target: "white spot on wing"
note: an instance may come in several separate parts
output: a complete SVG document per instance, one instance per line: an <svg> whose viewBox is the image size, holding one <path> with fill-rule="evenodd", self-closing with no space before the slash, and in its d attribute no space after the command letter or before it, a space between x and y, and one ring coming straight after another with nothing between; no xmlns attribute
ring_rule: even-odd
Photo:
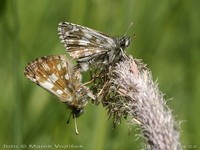
<svg viewBox="0 0 200 150"><path fill-rule="evenodd" d="M62 65L62 68L66 68L66 64L64 63L60 64Z"/></svg>
<svg viewBox="0 0 200 150"><path fill-rule="evenodd" d="M91 35L85 32L84 35L85 38L87 39L91 39L93 37Z"/></svg>
<svg viewBox="0 0 200 150"><path fill-rule="evenodd" d="M96 39L96 43L99 44L101 44L101 41L98 39Z"/></svg>
<svg viewBox="0 0 200 150"><path fill-rule="evenodd" d="M88 56L93 54L91 53L93 52L89 51L90 50L86 48L82 51L84 51L84 56ZM78 55L77 53L76 55Z"/></svg>
<svg viewBox="0 0 200 150"><path fill-rule="evenodd" d="M58 78L55 74L53 74L49 76L50 80L54 82L55 82L59 79Z"/></svg>
<svg viewBox="0 0 200 150"><path fill-rule="evenodd" d="M57 67L60 72L61 69L61 65L59 64L58 63Z"/></svg>
<svg viewBox="0 0 200 150"><path fill-rule="evenodd" d="M40 82L40 85L46 88L47 89L51 90L52 89L54 85L51 83L46 81L44 82Z"/></svg>
<svg viewBox="0 0 200 150"><path fill-rule="evenodd" d="M43 66L45 70L50 70L50 66L49 68L48 64L44 63Z"/></svg>
<svg viewBox="0 0 200 150"><path fill-rule="evenodd" d="M65 79L68 80L69 80L69 75L67 74L65 74Z"/></svg>
<svg viewBox="0 0 200 150"><path fill-rule="evenodd" d="M59 90L56 91L56 92L61 95L62 93L63 95L63 91Z"/></svg>
<svg viewBox="0 0 200 150"><path fill-rule="evenodd" d="M95 53L96 52L97 53L101 53L102 51L103 50L96 49Z"/></svg>
<svg viewBox="0 0 200 150"><path fill-rule="evenodd" d="M71 29L72 32L79 31L79 29L75 26L74 25L72 31Z"/></svg>
<svg viewBox="0 0 200 150"><path fill-rule="evenodd" d="M90 41L80 40L78 41L80 46L81 45L87 46L89 42Z"/></svg>
<svg viewBox="0 0 200 150"><path fill-rule="evenodd" d="M92 52L85 52L84 55L87 56L92 55Z"/></svg>
<svg viewBox="0 0 200 150"><path fill-rule="evenodd" d="M69 32L65 32L65 36L69 36L70 35Z"/></svg>

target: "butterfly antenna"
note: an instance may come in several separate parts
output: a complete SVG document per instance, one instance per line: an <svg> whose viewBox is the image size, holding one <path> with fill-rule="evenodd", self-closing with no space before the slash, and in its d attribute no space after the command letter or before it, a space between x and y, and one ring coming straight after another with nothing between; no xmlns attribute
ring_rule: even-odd
<svg viewBox="0 0 200 150"><path fill-rule="evenodd" d="M79 134L77 126L76 117L77 116L74 116L75 129L75 132L78 136Z"/></svg>
<svg viewBox="0 0 200 150"><path fill-rule="evenodd" d="M131 22L126 31L124 35L124 38L126 36L129 30L133 24L133 22Z"/></svg>
<svg viewBox="0 0 200 150"><path fill-rule="evenodd" d="M67 123L68 124L69 124L72 113L73 112L71 112L68 118Z"/></svg>
<svg viewBox="0 0 200 150"><path fill-rule="evenodd" d="M69 124L71 116L73 115L73 117L75 124L75 132L78 136L79 135L78 128L77 128L76 115L72 113L74 112L72 111L69 116L67 123L68 124Z"/></svg>

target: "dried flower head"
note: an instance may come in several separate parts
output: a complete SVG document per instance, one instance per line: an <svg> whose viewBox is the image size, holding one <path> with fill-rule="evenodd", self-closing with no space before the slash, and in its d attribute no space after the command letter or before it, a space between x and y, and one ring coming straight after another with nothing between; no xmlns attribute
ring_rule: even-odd
<svg viewBox="0 0 200 150"><path fill-rule="evenodd" d="M148 149L176 150L180 148L179 138L179 134L177 130L177 126L171 113L171 110L167 107L162 93L159 91L158 86L154 81L153 83L152 76L150 70L146 68L144 64L140 61L129 58L128 60L118 63L113 70L113 74L111 82L113 86L111 87L115 87L118 95L122 99L117 99L120 101L115 101L115 103L111 102L112 106L109 111L114 117L115 119L119 120L121 116L128 115L129 117L129 121L132 125L136 123L140 125L143 134L148 144ZM116 113L119 114L119 118L116 118ZM114 111L118 111L113 114L112 113Z"/></svg>

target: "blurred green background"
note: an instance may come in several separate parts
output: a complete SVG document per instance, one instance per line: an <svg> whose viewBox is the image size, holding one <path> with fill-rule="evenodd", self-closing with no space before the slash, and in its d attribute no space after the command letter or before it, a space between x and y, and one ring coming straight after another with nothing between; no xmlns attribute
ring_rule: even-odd
<svg viewBox="0 0 200 150"><path fill-rule="evenodd" d="M16 149L20 149L21 144L41 146L50 144L55 149L54 145L69 146L82 146L78 149L94 150L127 149L141 149L143 141L140 139L136 141L139 132L133 126L131 131L125 121L115 129L113 129L112 120L107 120L107 113L102 106L95 106L90 103L87 107L85 114L78 119L79 136L75 135L74 128L74 123L72 119L70 124L66 124L70 111L66 109L64 105L58 102L57 98L47 92L34 84L24 77L23 70L26 64L37 57L54 54L65 54L65 49L59 40L57 33L57 27L59 22L66 21L86 26L106 33L115 36L122 36L126 31L130 23L133 22L133 27L128 31L128 35L132 35L136 34L136 37L127 51L136 58L142 59L152 71L154 80L158 80L161 91L166 94L165 98L170 100L166 103L173 111L176 120L182 121L181 128L181 142L183 146L189 146L186 148L200 149L200 85L200 1L196 0L171 0L165 1L153 0L149 1L145 0L71 0L0 0L0 110L0 118L1 122L0 133L0 149L12 149L12 145Z"/></svg>

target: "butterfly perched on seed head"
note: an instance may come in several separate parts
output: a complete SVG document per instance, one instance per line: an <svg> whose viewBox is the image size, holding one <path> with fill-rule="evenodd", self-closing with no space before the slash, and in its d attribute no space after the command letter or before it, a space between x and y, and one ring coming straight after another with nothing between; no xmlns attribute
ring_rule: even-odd
<svg viewBox="0 0 200 150"><path fill-rule="evenodd" d="M66 48L68 53L76 60L80 68L84 71L88 70L88 66L96 65L96 66L104 64L104 65L108 65L117 61L121 59L126 56L124 49L129 46L131 39L131 37L114 38L107 35L98 31L82 26L67 22L60 22L58 28L58 33L59 37Z"/></svg>
<svg viewBox="0 0 200 150"><path fill-rule="evenodd" d="M73 69L73 67L64 55L52 55L50 56L46 56L36 59L28 64L25 68L24 73L26 77L35 83L51 93L55 95L59 98L61 102L65 103L72 111L73 118L75 118L79 116L83 113L83 109L87 103L89 97L93 99L94 99L94 95L90 92L88 88L82 85L81 80L82 76L78 70Z"/></svg>

